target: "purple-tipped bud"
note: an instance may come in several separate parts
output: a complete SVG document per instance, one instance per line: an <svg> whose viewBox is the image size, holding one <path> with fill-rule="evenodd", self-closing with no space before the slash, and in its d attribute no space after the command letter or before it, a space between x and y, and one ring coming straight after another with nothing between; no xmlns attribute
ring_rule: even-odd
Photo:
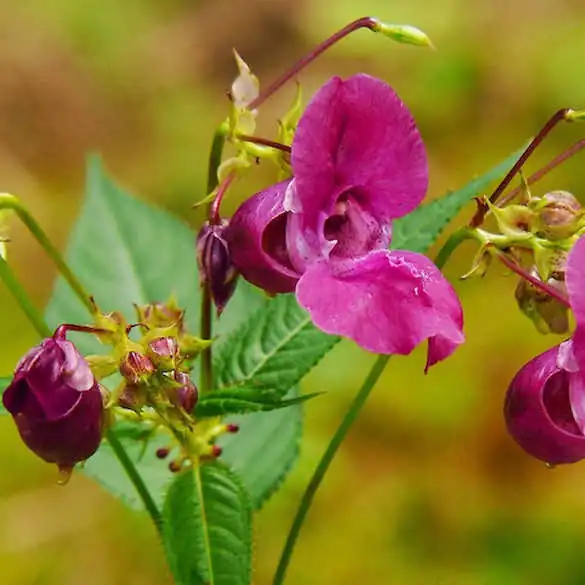
<svg viewBox="0 0 585 585"><path fill-rule="evenodd" d="M192 381L187 373L179 371L175 371L175 379L181 386L174 388L177 404L183 408L186 412L191 413L194 409L198 400L198 389Z"/></svg>
<svg viewBox="0 0 585 585"><path fill-rule="evenodd" d="M151 360L145 355L135 351L130 351L125 357L120 364L119 370L122 375L131 385L135 385L146 382L155 371L155 367Z"/></svg>
<svg viewBox="0 0 585 585"><path fill-rule="evenodd" d="M235 290L238 273L232 261L229 250L224 234L228 226L228 222L224 220L218 225L204 224L198 235L196 245L199 270L202 284L209 287L213 301L217 309L218 315L221 314Z"/></svg>
<svg viewBox="0 0 585 585"><path fill-rule="evenodd" d="M72 343L66 340L63 332L45 340L26 354L17 366L13 381L3 394L3 404L13 417L23 441L32 451L47 462L56 463L60 468L67 469L91 456L100 446L104 416L102 393L87 363Z"/></svg>
<svg viewBox="0 0 585 585"><path fill-rule="evenodd" d="M508 430L517 443L529 454L552 465L575 462L585 458L585 437L574 417L570 394L571 377L580 374L573 374L560 369L557 364L558 345L527 363L516 375L507 391L504 412Z"/></svg>
<svg viewBox="0 0 585 585"><path fill-rule="evenodd" d="M150 342L147 349L147 355L155 366L162 371L169 371L174 370L179 353L179 348L177 340L173 337L167 337L158 338Z"/></svg>

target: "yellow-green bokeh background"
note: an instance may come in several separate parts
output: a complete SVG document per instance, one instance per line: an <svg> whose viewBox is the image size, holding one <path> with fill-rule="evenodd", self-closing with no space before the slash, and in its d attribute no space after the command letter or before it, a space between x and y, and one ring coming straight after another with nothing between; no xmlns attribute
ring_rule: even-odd
<svg viewBox="0 0 585 585"><path fill-rule="evenodd" d="M428 147L431 169L430 198L463 184L521 146L559 106L585 106L585 78L583 74L585 7L580 0L451 0L394 2L379 0L125 0L25 0L0 3L0 189L19 194L62 248L79 207L86 151L100 151L110 172L146 200L157 202L195 225L202 219L188 208L203 192L207 149L214 127L226 113L225 91L235 73L230 48L237 47L265 84L322 38L351 19L368 14L421 27L432 37L438 52L399 46L363 30L330 51L300 77L307 97L330 75L365 71L391 81L414 112ZM501 414L503 396L510 378L527 359L560 340L539 336L514 306L514 280L497 267L482 281L455 283L465 305L467 344L424 377L422 348L408 358L395 358L335 462L317 498L293 560L288 583L302 585L399 584L428 585L580 585L585 583L585 467L578 465L550 470L524 455L507 436ZM54 485L54 470L35 458L20 444L10 419L0 420L0 583L8 585L159 585L170 582L153 530L144 517L128 510L79 473L65 490ZM255 584L268 584L298 497L343 410L373 360L347 342L338 348L309 376L304 389L327 389L328 395L310 403L306 410L307 432L301 460L281 491L256 519ZM15 268L40 306L47 302L55 272L47 259L18 225L12 225L10 252ZM36 342L34 333L5 291L0 288L0 374L8 374L20 355ZM582 158L576 158L535 189L565 188L582 197ZM557 130L528 168L535 169L579 136L584 128L568 125ZM263 130L270 137L271 122L293 99L291 86L262 108ZM460 250L446 272L453 281L468 268L473 249ZM240 197L270 176L262 169L256 178L239 185Z"/></svg>

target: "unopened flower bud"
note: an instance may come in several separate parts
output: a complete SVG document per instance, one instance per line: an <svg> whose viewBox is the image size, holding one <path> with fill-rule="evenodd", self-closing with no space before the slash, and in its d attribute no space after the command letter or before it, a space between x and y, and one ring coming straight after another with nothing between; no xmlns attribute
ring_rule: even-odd
<svg viewBox="0 0 585 585"><path fill-rule="evenodd" d="M181 459L179 460L174 460L170 462L168 466L169 470L173 473L177 473L181 471L183 464L183 460Z"/></svg>
<svg viewBox="0 0 585 585"><path fill-rule="evenodd" d="M539 226L538 233L544 237L553 240L565 239L575 234L579 228L580 219L583 215L581 206L578 200L570 193L566 191L559 190L547 193L540 199L537 205L539 213Z"/></svg>
<svg viewBox="0 0 585 585"><path fill-rule="evenodd" d="M575 416L570 389L571 376L579 376L560 369L558 365L559 346L556 346L527 363L517 374L511 383L506 396L504 411L507 427L514 440L529 454L552 465L575 462L585 458L585 437Z"/></svg>
<svg viewBox="0 0 585 585"><path fill-rule="evenodd" d="M176 371L175 374L175 380L180 386L173 388L176 399L176 403L187 412L190 413L194 410L198 400L198 390L186 372Z"/></svg>
<svg viewBox="0 0 585 585"><path fill-rule="evenodd" d="M123 377L132 385L137 385L146 382L155 371L155 367L151 360L143 354L135 351L130 351L121 362L119 369Z"/></svg>
<svg viewBox="0 0 585 585"><path fill-rule="evenodd" d="M229 225L225 219L220 225L204 224L197 238L197 254L200 277L202 284L209 287L213 301L217 309L218 315L222 312L235 290L238 273L232 261L227 243L224 237L224 233Z"/></svg>
<svg viewBox="0 0 585 585"><path fill-rule="evenodd" d="M155 339L149 343L147 350L147 355L155 366L157 368L162 371L170 371L174 369L179 352L179 347L176 338L167 336Z"/></svg>
<svg viewBox="0 0 585 585"><path fill-rule="evenodd" d="M180 333L184 328L184 311L180 309L174 300L169 301L171 302L165 303L157 302L149 304L135 306L138 321L148 329L167 328L176 326Z"/></svg>
<svg viewBox="0 0 585 585"><path fill-rule="evenodd" d="M378 32L400 43L410 44L418 46L424 46L433 47L433 46L429 38L424 32L417 28L409 25L389 24L384 23L376 19L375 24L373 28L374 32Z"/></svg>
<svg viewBox="0 0 585 585"><path fill-rule="evenodd" d="M525 279L521 279L515 291L515 295L519 308L528 318L532 320L539 332L544 334L551 333L562 334L567 332L569 328L568 309L565 305ZM566 288L564 280L555 277L562 277L562 274L554 274L547 280L547 284L566 295ZM540 280L539 272L533 267L529 273Z"/></svg>
<svg viewBox="0 0 585 585"><path fill-rule="evenodd" d="M164 459L169 455L170 451L167 447L162 447L157 449L155 454L158 459Z"/></svg>
<svg viewBox="0 0 585 585"><path fill-rule="evenodd" d="M145 388L138 384L125 384L123 389L118 398L117 404L121 407L138 413L146 403L146 395Z"/></svg>
<svg viewBox="0 0 585 585"><path fill-rule="evenodd" d="M100 446L104 416L102 393L88 365L73 343L65 339L65 333L57 332L54 337L46 339L27 353L17 365L13 380L4 393L3 404L13 417L21 437L26 445L41 458L65 470L90 457Z"/></svg>

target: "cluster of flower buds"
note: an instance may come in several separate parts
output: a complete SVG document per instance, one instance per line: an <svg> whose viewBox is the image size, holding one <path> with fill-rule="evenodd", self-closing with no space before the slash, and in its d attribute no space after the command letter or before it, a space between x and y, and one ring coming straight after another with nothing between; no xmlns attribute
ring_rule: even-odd
<svg viewBox="0 0 585 585"><path fill-rule="evenodd" d="M103 314L96 310L95 326L89 327L66 325L59 327L52 336L27 353L16 367L14 379L3 395L4 406L12 415L24 443L44 461L57 464L66 480L74 466L90 457L96 451L111 425L119 419L142 425L146 438L165 431L173 444L167 451L178 447L180 454L168 467L176 472L187 462L200 458L217 457L220 453L214 442L222 433L235 431L230 426L208 419L197 421L194 414L200 393L189 375L190 363L210 342L191 335L186 330L183 313L173 300L166 304L156 303L136 307L138 324L129 326L120 313ZM66 339L66 333L71 330L93 334L112 348L108 354L83 357L72 342ZM123 377L117 388L109 392L99 382L117 372Z"/></svg>

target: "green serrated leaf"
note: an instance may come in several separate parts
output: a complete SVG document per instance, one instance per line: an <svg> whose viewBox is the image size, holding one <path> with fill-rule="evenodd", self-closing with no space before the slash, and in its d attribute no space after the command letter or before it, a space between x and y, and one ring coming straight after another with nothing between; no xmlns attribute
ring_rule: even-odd
<svg viewBox="0 0 585 585"><path fill-rule="evenodd" d="M209 463L182 473L170 486L164 507L164 522L163 537L172 572L178 585L248 585L251 581L252 549L252 525L251 506L244 488L235 474L219 463Z"/></svg>
<svg viewBox="0 0 585 585"><path fill-rule="evenodd" d="M320 392L306 394L288 399L272 398L268 396L254 400L233 396L222 396L213 392L200 399L197 405L195 413L197 417L210 417L237 414L247 414L257 412L265 412L285 408L302 403L321 394Z"/></svg>
<svg viewBox="0 0 585 585"><path fill-rule="evenodd" d="M299 455L302 429L303 413L301 405L295 405L283 410L278 410L268 413L259 413L230 417L229 421L238 424L240 428L239 433L222 435L218 442L223 449L222 459L241 477L250 495L254 508L259 509L280 486ZM285 397L290 398L298 395L298 388L294 387Z"/></svg>
<svg viewBox="0 0 585 585"><path fill-rule="evenodd" d="M269 387L283 395L303 377L341 338L327 335L314 327L307 312L300 308L294 295L282 295L277 298L265 301L264 305L250 316L248 320L233 333L225 338L218 346L216 354L216 381L218 386L226 386L236 382L241 382L252 385Z"/></svg>
<svg viewBox="0 0 585 585"><path fill-rule="evenodd" d="M473 180L460 189L449 193L440 198L418 208L406 216L397 220L393 223L392 240L391 248L408 250L423 253L430 248L438 238L443 230L462 208L467 203L474 198L484 194L492 184L503 176L511 168L522 153L524 149L522 148L480 177Z"/></svg>
<svg viewBox="0 0 585 585"><path fill-rule="evenodd" d="M106 176L98 158L89 160L86 192L81 213L72 230L66 256L71 267L104 310L122 310L130 322L134 317L132 304L166 300L173 292L187 312L187 322L196 332L199 312L199 291L193 232L184 223L163 211L131 197ZM266 496L274 491L297 457L302 415L300 405L294 405L283 411L256 414L238 418L240 432L221 442L224 449L223 458L239 471L246 487L253 495L253 503L259 506ZM98 451L85 465L85 473L96 479L109 491L133 507L142 510L142 504L108 444L104 442ZM132 440L125 431L118 437L144 477L155 500L162 505L168 483L173 477L165 462L157 459L154 453L161 439L154 439L143 454L143 442ZM63 281L58 279L46 313L47 322L54 326L64 322L86 324L89 318L84 308ZM220 334L231 330L263 302L263 296L240 278L236 293L213 330ZM72 335L83 354L104 351L89 335ZM264 447L268 442L271 446L267 452Z"/></svg>

